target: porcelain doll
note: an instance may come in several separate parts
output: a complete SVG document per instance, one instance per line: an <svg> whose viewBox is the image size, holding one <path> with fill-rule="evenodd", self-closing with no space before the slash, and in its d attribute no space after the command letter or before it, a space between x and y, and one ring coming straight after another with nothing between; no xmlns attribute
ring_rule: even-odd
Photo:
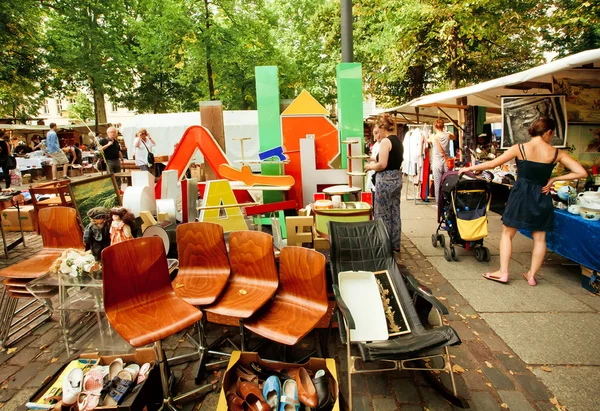
<svg viewBox="0 0 600 411"><path fill-rule="evenodd" d="M86 246L86 250L91 250L92 254L97 261L101 261L101 253L104 248L110 246L110 222L110 213L108 209L104 207L94 207L87 212L87 216L91 219L91 221L86 228L83 235L83 241Z"/></svg>
<svg viewBox="0 0 600 411"><path fill-rule="evenodd" d="M112 220L110 227L110 244L113 245L128 240L133 239L132 231L135 230L135 216L125 208L121 207L115 207L110 210L110 213Z"/></svg>

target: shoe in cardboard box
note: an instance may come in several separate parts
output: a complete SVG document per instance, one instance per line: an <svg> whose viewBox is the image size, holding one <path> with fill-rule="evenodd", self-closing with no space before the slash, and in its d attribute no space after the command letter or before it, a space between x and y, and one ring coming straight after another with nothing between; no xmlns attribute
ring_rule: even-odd
<svg viewBox="0 0 600 411"><path fill-rule="evenodd" d="M254 362L258 364L264 372L268 374L269 369L274 370L301 368L312 371L313 375L319 370L325 370L333 377L334 387L329 388L335 396L335 402L331 411L340 411L339 396L339 386L335 361L333 358L310 358L305 364L296 364L263 360L259 357L258 353L252 352L247 352L233 351L231 355L229 363L224 375L222 386L216 411L227 411L228 409L225 393L228 388L236 384L236 380L234 372L234 367L239 364L250 370L250 364Z"/></svg>
<svg viewBox="0 0 600 411"><path fill-rule="evenodd" d="M163 401L162 394L162 388L159 368L156 364L150 371L146 380L139 384L123 399L122 403L116 406L97 406L95 410L118 411L142 411L147 407L148 410L156 410L161 406ZM125 364L134 363L142 365L156 360L155 352L153 348L141 348L130 354L106 356L101 356L97 353L85 353L71 359L98 359L98 365L108 365L117 358L121 358ZM70 364L69 360L65 365L58 370L55 374L46 378L42 383L40 387L30 398L28 402L33 403L37 402L57 380L65 368ZM28 409L24 404L16 411L24 411Z"/></svg>

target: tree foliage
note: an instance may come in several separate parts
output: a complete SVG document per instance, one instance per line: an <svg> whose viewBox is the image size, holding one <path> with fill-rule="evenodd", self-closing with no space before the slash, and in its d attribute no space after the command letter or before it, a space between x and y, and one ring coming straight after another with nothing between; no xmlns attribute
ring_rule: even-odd
<svg viewBox="0 0 600 411"><path fill-rule="evenodd" d="M86 93L79 91L76 96L74 103L70 104L68 108L68 113L70 118L82 121L83 122L87 122L94 119L94 112L93 105Z"/></svg>

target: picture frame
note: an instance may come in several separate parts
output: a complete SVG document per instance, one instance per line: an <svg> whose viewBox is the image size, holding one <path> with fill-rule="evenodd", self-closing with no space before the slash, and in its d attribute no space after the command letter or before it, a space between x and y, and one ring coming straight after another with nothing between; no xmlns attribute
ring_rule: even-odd
<svg viewBox="0 0 600 411"><path fill-rule="evenodd" d="M388 327L388 333L390 337L406 334L411 332L410 326L408 322L400 300L396 292L396 289L392 281L388 270L381 270L373 273L379 288L385 315Z"/></svg>
<svg viewBox="0 0 600 411"><path fill-rule="evenodd" d="M74 181L68 184L69 193L80 222L84 228L89 224L90 220L86 213L92 208L101 206L109 209L123 204L114 174L111 173Z"/></svg>
<svg viewBox="0 0 600 411"><path fill-rule="evenodd" d="M556 94L564 94L566 99L566 106L568 121L571 124L595 124L600 123L600 80L596 69L587 69L580 68L563 71L553 75L553 92Z"/></svg>
<svg viewBox="0 0 600 411"><path fill-rule="evenodd" d="M544 95L516 96L505 96L501 97L502 105L502 128L501 149L509 149L512 145L525 143L530 140L528 129L534 121L541 117L548 117L554 119L557 125L551 144L553 146L559 148L565 148L567 144L567 115L565 99L565 95L549 94Z"/></svg>

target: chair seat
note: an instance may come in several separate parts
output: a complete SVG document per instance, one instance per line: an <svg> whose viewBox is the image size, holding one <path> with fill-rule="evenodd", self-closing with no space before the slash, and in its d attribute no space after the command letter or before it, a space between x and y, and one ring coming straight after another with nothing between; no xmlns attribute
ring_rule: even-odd
<svg viewBox="0 0 600 411"><path fill-rule="evenodd" d="M10 266L1 270L0 271L0 277L18 279L34 279L47 273L55 260L61 255L64 250L62 249L43 249L39 253L24 261Z"/></svg>
<svg viewBox="0 0 600 411"><path fill-rule="evenodd" d="M205 306L213 303L226 286L229 275L229 269L222 270L208 269L203 269L199 267L186 267L180 269L175 279L172 284L176 294L190 304L197 306Z"/></svg>
<svg viewBox="0 0 600 411"><path fill-rule="evenodd" d="M454 329L448 326L441 326L434 329L423 330L419 332L414 332L398 336L385 341L369 342L358 343L362 359L366 361L391 360L397 360L408 359L422 356L425 350L430 350L459 343L460 339L458 335Z"/></svg>
<svg viewBox="0 0 600 411"><path fill-rule="evenodd" d="M258 280L253 280L252 282L240 280L238 281L234 279L228 285L214 305L205 307L205 311L217 314L244 319L251 317L257 311L273 296L277 289L278 285L278 281Z"/></svg>
<svg viewBox="0 0 600 411"><path fill-rule="evenodd" d="M64 205L61 198L59 197L53 197L48 199L42 200L37 202L36 206L47 206ZM72 204L71 200L69 196L65 196L65 202L68 204Z"/></svg>
<svg viewBox="0 0 600 411"><path fill-rule="evenodd" d="M133 296L127 305L121 306L117 305L106 308L106 316L115 330L131 345L135 347L143 346L165 338L178 332L194 324L202 318L202 312L179 298L172 290L166 290L158 296L148 300L140 296Z"/></svg>
<svg viewBox="0 0 600 411"><path fill-rule="evenodd" d="M307 301L289 298L276 298L273 303L264 308L264 314L260 315L257 319L252 318L243 323L245 327L255 333L263 337L276 342L287 345L294 345L310 332L327 312L327 306L325 305L323 310L317 311L312 307L306 306Z"/></svg>

